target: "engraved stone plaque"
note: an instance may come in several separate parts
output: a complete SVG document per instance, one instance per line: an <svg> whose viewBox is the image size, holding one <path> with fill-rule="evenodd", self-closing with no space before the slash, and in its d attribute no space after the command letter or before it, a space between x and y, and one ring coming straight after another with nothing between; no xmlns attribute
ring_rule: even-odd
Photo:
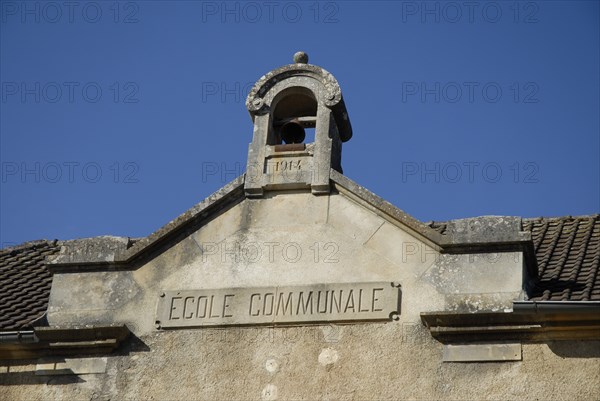
<svg viewBox="0 0 600 401"><path fill-rule="evenodd" d="M369 282L365 283L323 284L299 286L215 289L165 291L160 294L156 317L156 327L160 329L195 327L207 327L234 325L265 325L365 321L382 321L397 320L400 312L400 285L388 282Z"/></svg>

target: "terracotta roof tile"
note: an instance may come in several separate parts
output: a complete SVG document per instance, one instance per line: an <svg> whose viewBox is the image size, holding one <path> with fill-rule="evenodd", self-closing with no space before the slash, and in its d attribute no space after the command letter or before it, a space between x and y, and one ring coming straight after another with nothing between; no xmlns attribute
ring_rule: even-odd
<svg viewBox="0 0 600 401"><path fill-rule="evenodd" d="M532 300L555 301L600 301L600 276L599 272L600 252L600 220L599 215L591 216L551 218L523 219L523 229L532 232L535 250L538 262L539 279L529 295Z"/></svg>
<svg viewBox="0 0 600 401"><path fill-rule="evenodd" d="M29 328L32 322L40 318L46 311L51 288L52 276L45 268L44 261L46 257L59 251L60 247L56 241L47 241L43 240L26 243L18 246L0 250L0 330L16 330Z"/></svg>

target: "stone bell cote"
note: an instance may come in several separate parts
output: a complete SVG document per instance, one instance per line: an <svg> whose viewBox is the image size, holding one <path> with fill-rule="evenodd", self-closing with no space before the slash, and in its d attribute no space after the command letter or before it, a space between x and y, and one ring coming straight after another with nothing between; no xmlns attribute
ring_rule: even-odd
<svg viewBox="0 0 600 401"><path fill-rule="evenodd" d="M246 104L254 124L253 139L249 146L245 185L246 196L259 197L264 195L264 191L310 189L313 194L325 194L330 192L330 168L342 172L341 162L342 142L348 141L352 135L352 129L338 82L330 73L320 67L308 64L308 56L302 52L294 54L294 64L283 66L268 73L258 80L247 97ZM306 142L305 129L314 129L314 142Z"/></svg>

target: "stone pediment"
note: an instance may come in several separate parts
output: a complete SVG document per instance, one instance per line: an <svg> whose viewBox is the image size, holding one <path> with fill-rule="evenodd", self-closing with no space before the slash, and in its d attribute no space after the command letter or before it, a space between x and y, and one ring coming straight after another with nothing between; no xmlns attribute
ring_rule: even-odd
<svg viewBox="0 0 600 401"><path fill-rule="evenodd" d="M155 313L164 292L295 286L311 287L330 284L333 292L340 285L356 283L395 283L410 289L412 296L403 295L401 319L417 320L422 310L465 309L508 310L521 293L523 260L517 248L494 259L478 253L460 255L448 254L446 248L453 247L452 235L444 235L411 217L334 170L332 174L332 192L327 195L316 196L307 191L272 192L260 199L245 197L242 176L146 238L136 241L131 247L130 241L108 237L70 242L48 265L55 273L47 319L51 325L68 326L74 324L126 324L135 333L147 333L157 329ZM495 244L492 238L485 238L489 247L518 242L522 235L517 231L512 238L501 237ZM373 320L365 314L364 321ZM465 274L472 277L465 282ZM178 305L173 303L174 314ZM466 233L461 232L463 242Z"/></svg>
<svg viewBox="0 0 600 401"><path fill-rule="evenodd" d="M68 242L47 266L55 273L48 310L50 326L126 324L137 335L163 329L228 325L295 324L384 321L418 322L422 312L441 310L460 311L511 311L513 301L521 298L527 281L522 278L536 272L529 233L522 233L520 218L480 218L449 224L444 234L417 220L342 175L342 143L352 138L352 129L338 82L329 72L308 63L306 54L296 54L295 63L273 70L257 81L246 104L254 125L253 139L249 146L247 172L148 237L136 241L111 237ZM306 130L314 129L314 142L306 142Z"/></svg>
<svg viewBox="0 0 600 401"><path fill-rule="evenodd" d="M108 270L124 270L135 269L145 262L185 238L191 233L218 216L246 199L243 192L244 176L240 176L147 237L135 240L113 237L100 237L68 242L60 253L49 260L48 267L53 272ZM350 200L402 230L415 239L421 241L440 253L456 253L467 250L485 252L504 250L526 250L530 240L530 233L520 231L519 219L506 217L487 219L488 225L482 229L466 228L467 220L461 220L463 227L449 230L443 235L428 225L419 221L333 169L331 173L331 180L336 189L336 193L341 193ZM483 229L487 229L488 234L483 234Z"/></svg>

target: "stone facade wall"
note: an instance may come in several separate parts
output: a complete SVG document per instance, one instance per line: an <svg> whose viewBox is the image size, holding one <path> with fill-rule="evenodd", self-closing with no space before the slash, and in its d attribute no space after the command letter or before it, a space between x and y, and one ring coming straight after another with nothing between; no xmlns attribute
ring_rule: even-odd
<svg viewBox="0 0 600 401"><path fill-rule="evenodd" d="M423 326L393 322L386 324L275 328L214 329L162 332L145 335L120 351L121 355L109 356L105 374L92 374L53 376L35 376L33 361L26 361L22 364L0 363L1 400L286 400L292 399L321 400L518 400L596 400L600 395L600 342L556 342L548 344L527 344L523 346L523 360L514 362L456 363L442 362L442 345L431 338Z"/></svg>
<svg viewBox="0 0 600 401"><path fill-rule="evenodd" d="M524 261L520 252L460 255L440 254L428 240L367 204L340 194L325 196L291 192L268 195L265 199L243 200L135 270L61 273L54 276L47 321L53 326L126 324L133 334L115 354L79 359L80 374L41 375L36 361L0 362L0 400L66 399L73 400L218 400L249 399L256 400L321 399L325 400L466 399L600 399L600 344L596 342L563 342L522 345L522 360L507 362L464 363L442 362L443 345L434 339L420 321L421 311L507 311L522 294ZM402 285L400 317L398 321L362 322L351 324L309 324L290 327L240 327L157 330L155 319L158 300L162 291L371 282L396 282Z"/></svg>

